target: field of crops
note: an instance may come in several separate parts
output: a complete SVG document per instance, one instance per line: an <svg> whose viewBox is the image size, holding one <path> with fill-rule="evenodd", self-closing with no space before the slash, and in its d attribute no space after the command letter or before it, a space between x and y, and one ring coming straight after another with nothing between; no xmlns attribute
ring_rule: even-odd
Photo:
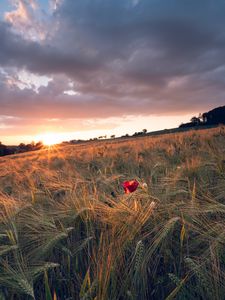
<svg viewBox="0 0 225 300"><path fill-rule="evenodd" d="M225 127L152 137L143 137L118 141L92 142L88 144L56 146L48 149L0 158L0 300L24 300L28 299L45 300L77 299L88 300L143 300L150 299L157 300L170 299L191 300L225 300ZM139 187L133 193L125 193L122 185L123 181L137 179Z"/></svg>

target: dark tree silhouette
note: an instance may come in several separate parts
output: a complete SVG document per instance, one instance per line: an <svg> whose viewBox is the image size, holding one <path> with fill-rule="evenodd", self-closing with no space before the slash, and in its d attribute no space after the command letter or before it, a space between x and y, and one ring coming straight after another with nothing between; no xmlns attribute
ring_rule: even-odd
<svg viewBox="0 0 225 300"><path fill-rule="evenodd" d="M221 106L223 107L218 107L214 109L209 111L210 112L203 113L202 118L203 116L203 122L210 125L219 124L225 124L225 106Z"/></svg>
<svg viewBox="0 0 225 300"><path fill-rule="evenodd" d="M195 116L191 118L191 122L182 124L178 127L180 128L184 128L200 126L212 125L225 124L225 106L221 106L209 111L202 114L200 112L199 117L195 117Z"/></svg>
<svg viewBox="0 0 225 300"><path fill-rule="evenodd" d="M199 118L194 116L195 117L192 117L190 121L192 121L190 122L196 125L199 125L201 122Z"/></svg>

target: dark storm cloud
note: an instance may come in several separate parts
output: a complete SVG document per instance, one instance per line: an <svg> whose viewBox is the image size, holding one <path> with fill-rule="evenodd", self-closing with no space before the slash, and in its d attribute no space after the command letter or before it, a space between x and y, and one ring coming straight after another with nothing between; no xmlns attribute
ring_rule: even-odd
<svg viewBox="0 0 225 300"><path fill-rule="evenodd" d="M81 52L72 54L65 50L58 49L48 44L40 44L36 42L23 39L20 35L14 33L10 30L10 26L4 22L0 22L0 39L1 43L0 56L0 62L1 66L24 68L27 68L29 71L34 72L41 74L48 74L61 73L68 72L68 74L73 71L84 70L90 70L97 65L94 60L90 61L88 58L83 56Z"/></svg>
<svg viewBox="0 0 225 300"><path fill-rule="evenodd" d="M0 100L1 114L25 117L29 116L31 110L35 117L65 118L78 117L105 117L132 114L160 114L183 113L206 110L215 106L224 104L225 94L224 88L225 82L225 1L201 0L167 0L142 0L138 1L126 0L81 0L71 1L67 0L57 9L52 17L52 27L57 25L57 29L42 42L36 42L26 39L12 31L10 26L3 22L0 23L0 65L6 69L15 68L19 69L23 68L40 75L52 76L53 80L47 87L41 87L38 94L29 89L9 88L2 78ZM74 83L74 88L79 94L70 96L62 94L67 89L69 80ZM68 79L64 81L58 80L62 75Z"/></svg>

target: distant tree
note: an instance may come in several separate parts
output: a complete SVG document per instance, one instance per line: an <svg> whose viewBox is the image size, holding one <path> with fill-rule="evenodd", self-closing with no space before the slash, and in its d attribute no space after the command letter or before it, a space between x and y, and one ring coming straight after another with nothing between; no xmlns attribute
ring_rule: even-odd
<svg viewBox="0 0 225 300"><path fill-rule="evenodd" d="M199 125L201 122L199 118L194 116L195 117L192 117L190 121L192 121L190 122L196 125Z"/></svg>
<svg viewBox="0 0 225 300"><path fill-rule="evenodd" d="M36 143L34 147L35 147L35 150L39 150L39 149L43 148L44 144L43 146L43 142L40 141Z"/></svg>
<svg viewBox="0 0 225 300"><path fill-rule="evenodd" d="M129 137L129 134L124 134L126 135L122 135L121 137Z"/></svg>
<svg viewBox="0 0 225 300"><path fill-rule="evenodd" d="M142 131L144 135L145 134L147 133L147 129L143 129Z"/></svg>
<svg viewBox="0 0 225 300"><path fill-rule="evenodd" d="M115 138L115 135L111 135L110 138L113 139Z"/></svg>
<svg viewBox="0 0 225 300"><path fill-rule="evenodd" d="M135 136L140 136L144 134L144 132L142 131L138 132L136 132L132 135Z"/></svg>
<svg viewBox="0 0 225 300"><path fill-rule="evenodd" d="M203 122L203 114L201 113L199 113L198 120L199 118L200 122Z"/></svg>
<svg viewBox="0 0 225 300"><path fill-rule="evenodd" d="M0 142L0 156L4 156L10 154L10 150L8 149L6 145L5 145Z"/></svg>
<svg viewBox="0 0 225 300"><path fill-rule="evenodd" d="M22 149L23 149L27 146L23 143L20 143L18 147Z"/></svg>
<svg viewBox="0 0 225 300"><path fill-rule="evenodd" d="M202 115L203 123L206 124L208 120L208 113L203 113Z"/></svg>

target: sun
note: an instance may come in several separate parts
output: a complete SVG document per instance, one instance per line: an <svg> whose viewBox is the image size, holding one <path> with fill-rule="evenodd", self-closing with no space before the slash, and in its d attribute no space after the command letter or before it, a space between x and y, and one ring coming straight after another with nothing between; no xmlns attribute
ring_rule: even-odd
<svg viewBox="0 0 225 300"><path fill-rule="evenodd" d="M44 133L46 134L42 134L37 137L38 140L43 142L44 145L49 146L49 147L54 145L60 142L59 136L55 133Z"/></svg>

